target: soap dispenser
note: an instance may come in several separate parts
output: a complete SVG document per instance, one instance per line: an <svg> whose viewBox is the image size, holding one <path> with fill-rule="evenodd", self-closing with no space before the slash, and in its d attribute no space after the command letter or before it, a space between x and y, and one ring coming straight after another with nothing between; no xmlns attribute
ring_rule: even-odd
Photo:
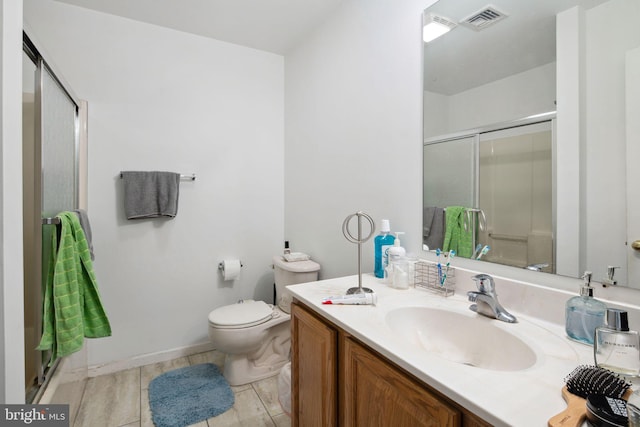
<svg viewBox="0 0 640 427"><path fill-rule="evenodd" d="M401 246L400 235L405 233L403 232L395 232L395 237L394 244L388 251L389 264L386 276L387 276L387 282L391 284L394 287L400 289L408 289L409 285L409 264L406 257L406 250Z"/></svg>
<svg viewBox="0 0 640 427"><path fill-rule="evenodd" d="M389 263L391 264L393 261L405 256L407 251L401 246L400 234L406 234L403 232L395 232L395 239L393 243L393 246L388 249L388 253Z"/></svg>
<svg viewBox="0 0 640 427"><path fill-rule="evenodd" d="M566 332L569 338L585 344L593 345L594 340L595 329L604 325L605 315L607 309L606 305L602 302L593 298L593 287L591 287L591 282L592 272L586 271L582 277L584 282L580 289L580 295L570 298L566 304Z"/></svg>

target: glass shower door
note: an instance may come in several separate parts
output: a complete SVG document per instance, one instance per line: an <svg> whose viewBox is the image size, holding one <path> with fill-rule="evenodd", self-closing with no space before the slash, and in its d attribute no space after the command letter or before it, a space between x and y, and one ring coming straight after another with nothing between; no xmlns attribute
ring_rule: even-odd
<svg viewBox="0 0 640 427"><path fill-rule="evenodd" d="M52 240L52 233L56 232L58 225L50 223L49 218L54 218L59 212L77 209L77 124L77 107L45 65L41 69L42 81L41 114L41 157L40 161L41 185L41 206L39 211L41 216L42 239L41 282L44 287L46 283L50 260L53 255ZM45 370L50 360L50 351L43 352L42 369Z"/></svg>
<svg viewBox="0 0 640 427"><path fill-rule="evenodd" d="M42 69L42 98L41 102L42 120L41 169L42 173L42 214L44 218L53 217L61 211L77 209L77 184L78 179L77 138L77 106L60 85L45 65Z"/></svg>
<svg viewBox="0 0 640 427"><path fill-rule="evenodd" d="M51 241L53 233L57 231L57 225L50 220L62 211L78 209L78 106L38 55L25 44L24 77L25 94L30 84L33 99L30 118L27 107L23 107L23 121L27 131L23 132L24 232L25 294L25 357L26 401L30 402L37 398L37 394L55 368L49 366L51 352L35 350L42 334L42 317L44 288L48 273L48 268L53 252Z"/></svg>
<svg viewBox="0 0 640 427"><path fill-rule="evenodd" d="M491 249L487 258L493 262L512 266L538 268L542 271L551 273L555 272L553 248L554 244L553 221L552 143L553 139L551 121L543 122L482 133L480 139L479 205L486 214L487 228L481 232L480 241L484 244L489 244Z"/></svg>
<svg viewBox="0 0 640 427"><path fill-rule="evenodd" d="M424 145L423 154L423 207L430 207L465 206L472 207L477 205L477 135L469 135L454 139L448 139L432 142Z"/></svg>

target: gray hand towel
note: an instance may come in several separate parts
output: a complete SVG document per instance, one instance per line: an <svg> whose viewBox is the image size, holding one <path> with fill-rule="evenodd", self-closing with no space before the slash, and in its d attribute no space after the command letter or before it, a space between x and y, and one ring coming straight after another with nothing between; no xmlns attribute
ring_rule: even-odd
<svg viewBox="0 0 640 427"><path fill-rule="evenodd" d="M434 250L438 248L442 248L444 240L445 220L444 209L437 207L425 207L423 214L423 243L427 245L429 249Z"/></svg>
<svg viewBox="0 0 640 427"><path fill-rule="evenodd" d="M425 238L429 237L433 220L435 213L436 207L424 207L423 212L423 237Z"/></svg>
<svg viewBox="0 0 640 427"><path fill-rule="evenodd" d="M86 211L82 209L78 209L73 211L77 215L82 229L85 235L86 240L88 245L91 260L93 261L95 260L94 249L92 243L92 232L88 216Z"/></svg>
<svg viewBox="0 0 640 427"><path fill-rule="evenodd" d="M121 173L124 183L124 199L125 212L127 219L137 219L161 217L167 217L174 218L177 214L179 193L180 173L152 171L126 171Z"/></svg>

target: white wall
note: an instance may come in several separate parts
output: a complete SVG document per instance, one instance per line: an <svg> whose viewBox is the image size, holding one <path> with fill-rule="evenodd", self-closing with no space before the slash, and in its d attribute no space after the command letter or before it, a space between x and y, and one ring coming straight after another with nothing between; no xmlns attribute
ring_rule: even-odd
<svg viewBox="0 0 640 427"><path fill-rule="evenodd" d="M625 100L627 91L625 84L625 57L627 52L640 46L640 31L637 24L640 19L640 2L627 0L611 0L604 4L587 11L585 22L586 70L586 97L584 119L586 133L585 172L583 177L586 181L587 192L584 207L586 235L584 242L586 266L594 272L594 281L606 277L607 265L622 266L615 274L626 282L627 266L618 262L626 259L627 246L626 199L626 181L628 185L638 185L626 180L626 167ZM632 283L636 288L640 288L640 284ZM603 218L607 218L607 223L603 225Z"/></svg>
<svg viewBox="0 0 640 427"><path fill-rule="evenodd" d="M425 91L425 105L430 105L425 111L424 131L425 138L434 137L456 132L519 119L533 115L555 110L556 82L555 62L553 62L450 96L445 96ZM445 121L431 115L435 109L445 116Z"/></svg>
<svg viewBox="0 0 640 427"><path fill-rule="evenodd" d="M408 232L402 243L408 251L418 252L421 246L422 160L422 66L421 17L422 10L432 4L433 0L348 0L325 25L298 48L286 55L285 198L285 233L295 249L308 252L322 265L321 278L357 273L357 247L342 236L341 224L346 216L360 210L371 214L378 226L382 218L390 220L392 230ZM363 245L363 271L373 271L373 239ZM363 230L368 231L366 221Z"/></svg>
<svg viewBox="0 0 640 427"><path fill-rule="evenodd" d="M423 138L426 139L431 137L445 135L451 133L452 129L449 123L449 117L448 117L450 108L449 103L450 96L427 91L424 91L423 102Z"/></svg>
<svg viewBox="0 0 640 427"><path fill-rule="evenodd" d="M449 125L452 132L481 126L488 124L499 123L555 110L556 84L555 61L511 76L452 96L449 102Z"/></svg>
<svg viewBox="0 0 640 427"><path fill-rule="evenodd" d="M640 35L636 23L640 16L640 3L627 0L610 0L602 5L585 11L577 6L558 15L558 130L557 159L559 170L557 178L558 204L557 227L557 262L559 274L576 276L587 270L593 271L593 281L600 281L606 277L608 266L620 266L615 275L622 283L627 284L626 245L626 165L625 107L626 89L624 84L625 52L640 46Z"/></svg>
<svg viewBox="0 0 640 427"><path fill-rule="evenodd" d="M22 137L21 122L22 108L22 2L18 0L0 0L0 200L0 379L0 402L14 404L23 403L25 386L24 379L24 339L23 298L22 225Z"/></svg>
<svg viewBox="0 0 640 427"><path fill-rule="evenodd" d="M581 8L575 7L556 15L557 85L558 117L556 129L555 160L556 204L556 258L557 274L576 277L581 275L585 268L581 263L581 250L584 244L580 240L581 223L580 204L583 198L581 180L581 162L580 153L584 151L584 135L581 114L584 102L584 70L582 58L584 47L584 38L582 34L584 14Z"/></svg>
<svg viewBox="0 0 640 427"><path fill-rule="evenodd" d="M284 140L284 60L280 56L113 16L53 1L26 0L25 19L54 60L77 95L89 103L89 213L93 229L96 260L94 264L104 304L112 324L113 337L89 341L89 365L98 365L139 355L207 343L207 315L213 308L245 298L271 299L273 282L271 256L281 251L283 237L284 197L283 182ZM179 210L176 219L127 221L123 215L121 170L167 170L198 175L196 182L181 182ZM222 281L217 268L218 261L229 257L240 258L246 266L233 286Z"/></svg>

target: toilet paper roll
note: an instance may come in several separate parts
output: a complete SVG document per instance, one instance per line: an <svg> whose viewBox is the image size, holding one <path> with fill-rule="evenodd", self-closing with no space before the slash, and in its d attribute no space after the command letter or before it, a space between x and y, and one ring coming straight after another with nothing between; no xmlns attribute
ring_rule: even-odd
<svg viewBox="0 0 640 427"><path fill-rule="evenodd" d="M240 260L234 259L227 260L223 260L221 264L221 269L224 281L228 281L236 279L239 276L241 268L241 264Z"/></svg>

